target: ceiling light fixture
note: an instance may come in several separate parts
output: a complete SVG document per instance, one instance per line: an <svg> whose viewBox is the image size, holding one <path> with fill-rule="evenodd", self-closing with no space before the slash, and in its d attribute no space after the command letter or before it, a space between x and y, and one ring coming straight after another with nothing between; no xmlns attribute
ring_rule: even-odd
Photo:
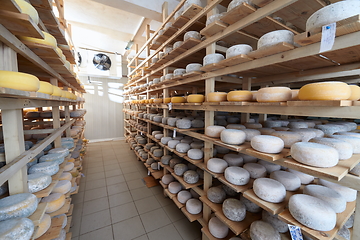
<svg viewBox="0 0 360 240"><path fill-rule="evenodd" d="M130 50L134 43L134 41L132 40L130 40L125 48L125 50Z"/></svg>

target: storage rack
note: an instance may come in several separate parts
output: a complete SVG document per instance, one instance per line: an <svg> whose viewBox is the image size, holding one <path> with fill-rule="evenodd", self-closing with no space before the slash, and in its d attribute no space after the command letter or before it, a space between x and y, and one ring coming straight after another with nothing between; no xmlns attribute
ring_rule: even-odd
<svg viewBox="0 0 360 240"><path fill-rule="evenodd" d="M70 110L75 110L83 107L82 95L85 90L73 71L72 67L68 68L59 54L52 48L45 45L19 41L18 36L44 38L42 31L48 32L54 36L67 59L70 63L75 64L74 51L71 39L65 37L65 32L70 36L70 31L63 17L63 0L31 0L30 2L38 11L40 19L39 25L35 24L29 16L20 12L19 6L12 0L4 0L0 12L0 70L29 73L62 89L74 93L79 99L71 100L67 98L59 97L37 92L29 92L0 87L1 132L3 136L5 148L5 154L1 154L0 159L5 158L6 165L0 169L0 185L8 183L9 195L28 192L27 177L27 164L46 147L53 142L55 147L61 147L61 135L65 132L67 137L71 137L70 128L77 118L70 118ZM51 107L52 117L46 120L42 118L24 120L23 109L28 108L36 108L41 112L43 107ZM67 234L66 239L71 239L70 226L73 206L69 195L78 193L78 187L75 192L67 194L66 204L58 211L50 216L66 213L68 218ZM25 152L24 134L43 134L43 132L50 135ZM52 222L51 228L39 239L53 239L59 237L63 217ZM49 187L35 194L38 198L48 196L58 180L66 163L71 158L67 158L64 163L60 165L60 171L52 177L53 181ZM46 204L39 204L38 210L30 217L36 227L40 220L45 212ZM44 129L24 130L25 125L39 125L52 124L53 129ZM85 145L82 141L84 129L75 137L75 142L81 150L80 151L85 152ZM75 159L74 175L78 175L81 170L81 156ZM79 184L80 177L73 178L73 183ZM60 117L60 108L64 109L65 117ZM58 19L55 15L56 10L60 14Z"/></svg>
<svg viewBox="0 0 360 240"><path fill-rule="evenodd" d="M359 34L358 15L337 23L336 39L332 50L319 54L321 32L309 33L305 32L305 22L311 14L330 3L338 2L334 0L326 1L318 0L260 0L252 1L257 7L243 3L212 24L205 26L206 18L216 13L215 7L220 4L227 8L230 1L212 0L204 7L193 5L183 11L182 15L174 19L175 14L186 1L182 0L172 13L168 16L163 12L165 20L159 29L150 37L150 27L147 28L147 41L129 62L129 80L125 88L129 100L135 100L155 98L165 98L178 94L205 93L233 89L249 90L271 85L284 85L297 88L305 83L327 79L358 83L359 54L359 45L357 41ZM234 190L240 192L263 208L273 213L281 213L280 217L286 222L295 223L286 209L286 204L270 204L259 199L252 193L251 186L235 186L227 182L222 174L214 174L206 168L206 161L211 158L214 145L218 145L236 152L241 152L271 162L349 187L360 191L359 185L360 181L359 177L348 173L359 162L360 158L357 154L343 166L339 165L331 169L323 169L308 167L300 164L288 157L288 152L284 151L279 154L263 154L254 150L248 145L235 146L222 143L219 139L212 139L193 129L176 129L178 132L205 141L204 159L199 161L184 158L205 171L203 186L193 188L201 197L204 206L201 216L192 216L184 211L184 206L178 203L174 194L167 191L167 186L160 182L166 193L191 221L197 220L202 224L203 239L215 239L208 231L207 224L213 211L236 235L241 234L244 240L249 238L247 229L252 220L262 218L258 216L245 223L234 223L221 216L222 212L219 207L207 200L205 192L212 186L213 180L217 179ZM205 111L205 127L213 125L216 112L220 111L241 113L242 123L247 122L251 113L258 114L261 122L266 120L268 114L280 115L284 120L289 116L304 116L357 119L360 110L358 101L327 101L311 102L290 101L281 103L231 102L192 104L193 103L170 104L172 109L188 111ZM143 85L178 68L183 68L190 63L201 63L205 55L217 52L223 53L228 49L216 44L220 39L230 44L246 43L253 46L262 35L268 32L281 29L291 30L295 35L295 41L303 46L299 47L284 43L261 51L257 50L247 55L243 55L229 61L224 61L204 67L199 71L186 74L149 86ZM163 117L169 116L169 105L149 103L145 104L133 104L129 102L125 104L124 112L125 118L125 136L128 141L136 132L148 137L148 142L155 142L164 149L164 155L170 151L182 157L184 156L162 144L151 135L151 130L156 126L162 128L166 137L176 128L137 117L140 111L148 113L152 110L163 113ZM354 226L360 224L360 204L348 203L346 211L339 216L336 228L332 232L322 233L302 227L302 232L314 239L342 239L336 233L339 228L356 209ZM166 47L181 39L184 33L190 30L197 30L207 38L203 41L192 39L187 40L179 47L161 57L159 53ZM360 229L353 228L351 239L360 239ZM146 132L135 127L134 121L148 127ZM168 166L160 164L163 169L163 175L173 171ZM172 21L172 28L165 29L165 24ZM139 56L144 51L148 56L140 60ZM161 28L165 30L162 35L158 35ZM154 57L158 58L158 62L151 62ZM356 203L360 201L359 191ZM184 181L177 179L185 186ZM278 20L275 15L283 19Z"/></svg>

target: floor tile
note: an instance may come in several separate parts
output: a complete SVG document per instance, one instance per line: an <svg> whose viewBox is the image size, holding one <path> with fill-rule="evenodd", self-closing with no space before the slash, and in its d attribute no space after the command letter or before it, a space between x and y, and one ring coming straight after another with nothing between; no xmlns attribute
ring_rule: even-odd
<svg viewBox="0 0 360 240"><path fill-rule="evenodd" d="M148 233L157 229L165 226L171 223L171 221L166 214L164 210L160 208L140 215L140 217L147 233Z"/></svg>
<svg viewBox="0 0 360 240"><path fill-rule="evenodd" d="M139 215L136 208L134 203L133 202L129 202L131 203L128 203L111 208L110 210L112 222L112 224L126 220L130 218L132 218Z"/></svg>
<svg viewBox="0 0 360 240"><path fill-rule="evenodd" d="M133 218L117 223L113 225L114 239L117 240L131 240L135 238L139 237L145 234L145 230L140 219L138 216Z"/></svg>
<svg viewBox="0 0 360 240"><path fill-rule="evenodd" d="M121 168L125 168L132 167L136 165L136 162L132 161L127 161L129 162L124 162L119 164Z"/></svg>
<svg viewBox="0 0 360 240"><path fill-rule="evenodd" d="M105 177L104 179L100 179L91 181L88 181L86 184L85 190L90 190L98 188L104 187L106 186L106 182Z"/></svg>
<svg viewBox="0 0 360 240"><path fill-rule="evenodd" d="M109 201L110 207L114 207L120 205L131 202L133 202L133 199L131 194L130 191L126 191L118 194L110 195L109 197Z"/></svg>
<svg viewBox="0 0 360 240"><path fill-rule="evenodd" d="M185 216L181 210L174 204L170 204L170 205L163 207L164 210L172 222L175 222L184 218L185 218Z"/></svg>
<svg viewBox="0 0 360 240"><path fill-rule="evenodd" d="M101 198L85 202L84 201L82 214L85 215L86 215L101 211L109 208L109 202L108 197L103 197L105 198Z"/></svg>
<svg viewBox="0 0 360 240"><path fill-rule="evenodd" d="M192 222L189 222L187 218L183 218L185 219L182 219L173 223L183 239L186 240L194 240L201 237L201 225L196 221Z"/></svg>
<svg viewBox="0 0 360 240"><path fill-rule="evenodd" d="M122 171L119 169L113 169L115 170L110 170L105 172L105 176L108 177L112 177L122 175Z"/></svg>
<svg viewBox="0 0 360 240"><path fill-rule="evenodd" d="M158 194L154 196L156 197L156 198L162 207L173 204L175 203L169 198L165 196L163 195L165 194Z"/></svg>
<svg viewBox="0 0 360 240"><path fill-rule="evenodd" d="M123 174L135 172L139 171L137 170L139 169L135 166L130 167L122 168L122 170ZM145 169L145 166L144 167Z"/></svg>
<svg viewBox="0 0 360 240"><path fill-rule="evenodd" d="M87 180L85 181L89 182L87 181L92 181L105 178L105 173L103 172L97 172L99 173L95 173L87 174L86 176Z"/></svg>
<svg viewBox="0 0 360 240"><path fill-rule="evenodd" d="M134 179L136 180L127 181L127 183L129 187L129 189L132 189L130 190L138 188L145 186L145 185L142 179Z"/></svg>
<svg viewBox="0 0 360 240"><path fill-rule="evenodd" d="M119 193L124 192L129 190L129 189L126 183L124 181L123 183L119 183L108 186L107 187L108 195L118 194Z"/></svg>
<svg viewBox="0 0 360 240"><path fill-rule="evenodd" d="M108 226L103 228L102 228L85 234L80 236L79 240L101 240L99 239L106 240L113 240L113 231L112 226Z"/></svg>
<svg viewBox="0 0 360 240"><path fill-rule="evenodd" d="M146 234L144 235L143 235L137 238L132 239L134 240L149 240L148 236ZM159 240L160 240L160 239L159 238Z"/></svg>
<svg viewBox="0 0 360 240"><path fill-rule="evenodd" d="M109 194L107 194L107 189L104 187L100 188L85 191L84 200L84 201L88 201L100 198L105 197Z"/></svg>
<svg viewBox="0 0 360 240"><path fill-rule="evenodd" d="M169 239L169 236L171 236L171 240L183 240L179 233L177 231L173 224L170 224L166 226L158 229L154 231L147 233L148 237L149 240L156 240Z"/></svg>
<svg viewBox="0 0 360 240"><path fill-rule="evenodd" d="M117 158L114 156L110 156L112 157L105 157L103 158L104 162L104 166L116 164L118 163Z"/></svg>
<svg viewBox="0 0 360 240"><path fill-rule="evenodd" d="M87 168L87 174L95 173L100 172L104 172L105 170L106 169L102 166L98 166L100 167Z"/></svg>
<svg viewBox="0 0 360 240"><path fill-rule="evenodd" d="M117 163L113 164L105 165L104 168L105 171L115 170L116 169L120 170L120 165Z"/></svg>
<svg viewBox="0 0 360 240"><path fill-rule="evenodd" d="M153 196L153 194L151 190L145 186L140 188L139 188L131 190L130 190L132 198L134 199L134 201L148 197Z"/></svg>
<svg viewBox="0 0 360 240"><path fill-rule="evenodd" d="M95 230L103 228L103 227L111 225L111 220L110 213L109 209L106 209L106 210L83 216L81 224L81 228L80 233L81 235Z"/></svg>
<svg viewBox="0 0 360 240"><path fill-rule="evenodd" d="M80 192L74 195L72 195L71 199L72 197L72 199L71 203L73 204L82 203L84 201L84 197L85 193L83 190L82 192Z"/></svg>
<svg viewBox="0 0 360 240"><path fill-rule="evenodd" d="M136 172L124 174L125 180L128 181L134 180L137 179L142 178L142 174L138 171Z"/></svg>
<svg viewBox="0 0 360 240"><path fill-rule="evenodd" d="M162 194L164 189L163 188L163 187L159 185L157 186L151 187L150 190L152 191L154 195L157 194Z"/></svg>
<svg viewBox="0 0 360 240"><path fill-rule="evenodd" d="M120 176L107 177L106 179L107 185L111 185L119 183L125 182L125 179L123 175L118 175Z"/></svg>
<svg viewBox="0 0 360 240"><path fill-rule="evenodd" d="M72 237L71 240L79 240L79 237Z"/></svg>
<svg viewBox="0 0 360 240"><path fill-rule="evenodd" d="M139 214L143 214L143 213L151 211L156 209L161 208L161 206L154 196L150 196L150 197L145 198L135 201L135 204L139 213Z"/></svg>

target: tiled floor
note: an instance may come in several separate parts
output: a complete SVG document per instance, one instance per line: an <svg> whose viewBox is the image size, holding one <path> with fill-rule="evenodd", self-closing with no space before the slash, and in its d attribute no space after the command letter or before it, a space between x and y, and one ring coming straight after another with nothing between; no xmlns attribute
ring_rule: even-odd
<svg viewBox="0 0 360 240"><path fill-rule="evenodd" d="M201 225L197 222L191 223L169 198L164 197L161 186L147 188L141 179L147 175L147 171L141 161L137 161L136 156L125 141L110 141L112 142L89 143L83 165L85 177L81 179L81 183L79 193L73 197L74 208L71 229L73 240L129 240L133 239L140 240L201 240Z"/></svg>

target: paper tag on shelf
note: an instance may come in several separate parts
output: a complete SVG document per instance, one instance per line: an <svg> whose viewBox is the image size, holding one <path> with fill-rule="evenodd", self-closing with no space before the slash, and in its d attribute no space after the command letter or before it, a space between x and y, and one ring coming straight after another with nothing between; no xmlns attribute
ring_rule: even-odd
<svg viewBox="0 0 360 240"><path fill-rule="evenodd" d="M168 106L169 110L172 110L172 103L168 103Z"/></svg>
<svg viewBox="0 0 360 240"><path fill-rule="evenodd" d="M144 133L140 132L141 135L144 135L142 134Z"/></svg>
<svg viewBox="0 0 360 240"><path fill-rule="evenodd" d="M173 132L173 138L177 137L176 136L176 129L174 129Z"/></svg>
<svg viewBox="0 0 360 240"><path fill-rule="evenodd" d="M333 46L335 41L336 27L336 23L332 23L322 27L322 33L320 49L319 53L331 50Z"/></svg>
<svg viewBox="0 0 360 240"><path fill-rule="evenodd" d="M301 234L301 229L299 227L292 225L288 224L288 226L292 240L303 240L302 233Z"/></svg>
<svg viewBox="0 0 360 240"><path fill-rule="evenodd" d="M150 177L151 173L150 170L148 170L148 174Z"/></svg>

